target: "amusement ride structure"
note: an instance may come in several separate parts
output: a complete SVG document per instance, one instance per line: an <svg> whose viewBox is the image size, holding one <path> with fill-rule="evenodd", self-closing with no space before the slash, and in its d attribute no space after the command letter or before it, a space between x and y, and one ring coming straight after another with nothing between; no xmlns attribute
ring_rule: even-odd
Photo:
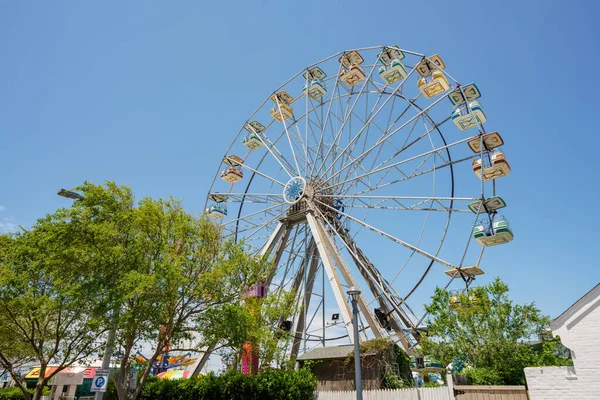
<svg viewBox="0 0 600 400"><path fill-rule="evenodd" d="M353 341L352 313L345 293L348 287L357 286L363 291L359 299L361 339L389 337L409 352L418 342L423 316L414 302L418 292L430 295L436 285L448 287L457 279L464 291L482 271L480 265L485 248L512 241L514 235L506 219L497 212L507 204L497 194L496 180L510 173L510 165L500 148L505 142L498 132L487 132L488 116L479 101L483 94L475 83L462 84L449 74L441 55L429 56L391 46L378 46L340 52L303 69L269 95L243 125L223 157L207 198L206 215L221 226L225 236L243 242L253 254L270 256L274 266L269 279L250 290L248 295L261 297L271 292L296 292L296 314L281 316L279 328L292 331L288 352L296 356L314 347Z"/></svg>

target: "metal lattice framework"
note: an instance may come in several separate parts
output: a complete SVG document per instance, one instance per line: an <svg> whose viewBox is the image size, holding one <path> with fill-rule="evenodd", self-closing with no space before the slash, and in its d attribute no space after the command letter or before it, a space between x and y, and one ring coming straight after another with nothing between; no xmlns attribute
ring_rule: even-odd
<svg viewBox="0 0 600 400"><path fill-rule="evenodd" d="M493 219L494 211L484 202L486 190L495 196L495 177L473 175L473 159L483 160L484 168L494 163L481 116L471 99L481 96L475 85L462 85L449 75L439 55L429 56L389 46L378 46L341 52L305 68L274 91L245 122L224 156L222 165L214 178L207 201L207 214L217 220L227 237L242 240L256 254L268 254L273 258L275 267L269 291L297 291L297 315L281 317L292 322L293 339L289 344L289 352L296 355L318 345L327 345L339 340L352 341L352 315L345 293L349 286L359 286L363 293L359 300L361 332L364 338L391 336L409 351L419 339L420 308L408 305L419 291L430 296L433 285L449 285L456 277L469 284L474 277L462 272L467 262L478 267L485 247L472 246L472 231L481 215ZM463 125L462 129L454 120L453 107L462 102ZM331 321L331 313L342 315L340 320ZM444 275L439 265L452 272Z"/></svg>

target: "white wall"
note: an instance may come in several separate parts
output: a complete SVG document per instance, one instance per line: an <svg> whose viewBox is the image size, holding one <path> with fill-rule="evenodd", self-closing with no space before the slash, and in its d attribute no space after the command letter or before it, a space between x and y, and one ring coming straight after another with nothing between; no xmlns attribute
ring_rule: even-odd
<svg viewBox="0 0 600 400"><path fill-rule="evenodd" d="M600 399L600 296L596 295L595 298L588 298L581 304L576 304L569 310L554 322L552 328L553 334L560 336L564 345L571 350L574 362L574 367L557 367L525 368L525 374L531 400L576 399L592 399L596 400Z"/></svg>

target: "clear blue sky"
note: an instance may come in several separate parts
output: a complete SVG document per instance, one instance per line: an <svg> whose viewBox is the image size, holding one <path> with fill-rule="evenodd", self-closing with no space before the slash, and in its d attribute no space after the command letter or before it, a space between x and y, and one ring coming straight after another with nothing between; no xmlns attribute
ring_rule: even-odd
<svg viewBox="0 0 600 400"><path fill-rule="evenodd" d="M593 243L599 221L594 208L598 197L597 128L599 81L596 72L599 57L598 5L593 1L414 2L384 1L376 2L356 1L139 2L5 1L0 18L0 134L2 138L0 184L0 231L32 225L36 219L70 203L56 195L57 189L74 187L85 180L99 183L109 179L132 187L138 196L181 198L188 210L199 213L220 159L243 121L271 91L303 67L344 49L393 43L418 52L443 54L449 72L466 81L475 81L484 93L486 107L511 143L506 146L514 172L502 182L503 196L510 205L506 212L515 230L516 241L493 253L484 282L498 274L510 285L516 302L536 302L543 312L555 317L600 281L600 271Z"/></svg>

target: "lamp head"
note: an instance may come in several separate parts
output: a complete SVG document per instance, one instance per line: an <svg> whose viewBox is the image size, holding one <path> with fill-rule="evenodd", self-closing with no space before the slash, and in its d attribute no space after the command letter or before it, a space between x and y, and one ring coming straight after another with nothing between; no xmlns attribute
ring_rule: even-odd
<svg viewBox="0 0 600 400"><path fill-rule="evenodd" d="M347 292L347 294L353 298L353 299L357 299L361 292L359 288L355 286L351 286Z"/></svg>

